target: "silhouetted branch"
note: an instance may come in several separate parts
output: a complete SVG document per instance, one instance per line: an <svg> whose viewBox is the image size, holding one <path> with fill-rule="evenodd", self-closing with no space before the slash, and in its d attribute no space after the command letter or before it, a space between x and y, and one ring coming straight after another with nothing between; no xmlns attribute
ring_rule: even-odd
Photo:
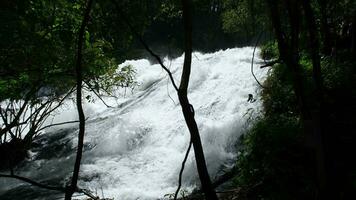
<svg viewBox="0 0 356 200"><path fill-rule="evenodd" d="M43 130L50 127L62 125L73 123L77 123L80 121L77 120L75 121L70 121L58 123L52 124L45 126L38 130L39 131Z"/></svg>
<svg viewBox="0 0 356 200"><path fill-rule="evenodd" d="M21 115L25 109L28 103L29 103L29 98L31 97L27 97L24 101L23 105L21 107L18 112L15 116L13 120L7 125L2 130L0 127L0 136L1 136L13 128L18 125L18 120L19 120ZM6 117L6 112L5 115Z"/></svg>
<svg viewBox="0 0 356 200"><path fill-rule="evenodd" d="M174 80L173 76L171 72L163 63L160 57L155 53L154 53L148 45L138 33L124 14L124 13L121 8L115 0L111 0L111 1L119 12L119 14L123 20L127 25L135 36L136 37L138 38L140 42L149 53L152 56L157 60L160 65L168 74L173 86L178 93L178 88Z"/></svg>
<svg viewBox="0 0 356 200"><path fill-rule="evenodd" d="M188 148L185 155L184 159L182 163L181 169L179 175L178 187L176 191L174 196L174 200L176 200L181 187L182 177L185 166L185 164L189 155L190 150L192 145L192 140L190 140Z"/></svg>
<svg viewBox="0 0 356 200"><path fill-rule="evenodd" d="M104 101L100 95L101 94L99 94L92 88L91 88L90 84L85 81L84 81L87 86L88 86L89 90L91 90L101 101L107 108L113 108L113 107L109 105Z"/></svg>
<svg viewBox="0 0 356 200"><path fill-rule="evenodd" d="M260 66L261 70L263 68L269 67L273 67L272 66L278 63L281 63L281 60L279 59L278 59L268 62L264 65Z"/></svg>
<svg viewBox="0 0 356 200"><path fill-rule="evenodd" d="M47 185L31 180L31 179L19 176L13 174L9 175L4 174L0 174L0 177L9 178L17 179L28 183L34 186L35 186L46 189L51 190L59 191L64 192L65 192L65 188L61 187L51 186Z"/></svg>
<svg viewBox="0 0 356 200"><path fill-rule="evenodd" d="M227 182L229 180L235 177L235 175L239 173L240 171L240 169L236 166L234 166L234 167L230 169L230 170L226 172L218 178L219 179L214 180L212 184L214 188L216 188L222 184Z"/></svg>
<svg viewBox="0 0 356 200"><path fill-rule="evenodd" d="M97 196L96 196L93 194L88 190L84 189L80 189L78 188L76 192L85 194L85 195L89 197L93 200L99 200L101 199Z"/></svg>
<svg viewBox="0 0 356 200"><path fill-rule="evenodd" d="M28 178L16 175L13 174L13 170L10 175L4 174L0 174L0 177L6 178L10 178L19 180L30 184L34 186L49 190L64 192L66 191L66 188L63 187L46 185L45 184L34 181ZM100 198L92 194L89 190L78 188L77 188L75 192L81 193L93 199L94 200L99 200Z"/></svg>
<svg viewBox="0 0 356 200"><path fill-rule="evenodd" d="M256 41L256 43L254 47L252 58L251 63L251 72L254 78L259 85L263 88L265 88L259 81L255 75L253 71L254 62L255 52L258 44L262 36L262 33L264 32L261 32L258 37Z"/></svg>

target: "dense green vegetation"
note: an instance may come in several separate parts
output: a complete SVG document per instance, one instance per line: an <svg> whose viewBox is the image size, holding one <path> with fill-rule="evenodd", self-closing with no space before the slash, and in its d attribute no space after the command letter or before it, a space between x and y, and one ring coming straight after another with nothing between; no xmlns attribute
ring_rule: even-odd
<svg viewBox="0 0 356 200"><path fill-rule="evenodd" d="M85 2L81 1L0 1L2 30L0 34L0 47L1 51L0 58L0 88L1 116L2 126L0 130L0 154L10 156L2 156L0 160L4 163L0 168L5 169L25 158L27 150L31 148L32 141L41 133L44 127L44 123L62 104L65 99L71 96L75 89L77 75L74 68L76 57L78 34ZM112 41L103 33L108 31L102 15L103 9L97 5L90 25L85 31L83 58L83 75L84 89L93 91L97 94L110 94L113 87L129 87L134 83L133 78L134 73L130 66L118 68L118 58L114 56ZM90 100L90 96L85 97Z"/></svg>
<svg viewBox="0 0 356 200"><path fill-rule="evenodd" d="M282 64L273 65L273 71L264 84L262 95L264 110L263 118L257 120L250 131L241 138L243 147L237 163L239 173L234 181L237 186L248 188L248 199L315 199L317 188L315 166L316 161L313 155L313 142L311 136L305 135L298 113L297 101L292 88L292 84L287 74L286 67ZM334 61L330 61L331 58L324 58L323 64L325 64L322 70L325 84L327 112L329 119L328 124L323 124L328 135L328 151L331 155L329 162L336 163L341 166L330 169L340 179L342 186L334 186L337 191L338 199L348 199L353 196L356 189L355 168L354 162L349 160L355 140L353 124L355 120L352 113L355 108L355 93L353 87L355 83L354 71L355 61L344 57L340 60L335 56ZM311 62L304 59L301 61L306 78L311 76ZM268 43L264 48L272 51L271 55L276 49ZM307 88L312 88L311 80L304 80L305 85L311 85ZM313 98L312 89L304 91Z"/></svg>
<svg viewBox="0 0 356 200"><path fill-rule="evenodd" d="M316 88L313 78L313 61L310 55L310 48L308 38L307 28L303 26L300 32L298 59L303 88L302 92L306 99L307 105L314 113L319 106L323 108L321 121L322 139L325 158L326 175L328 182L328 191L320 191L318 180L318 169L316 165L318 159L315 155L315 141L317 136L308 134L305 127L311 125L302 120L293 84L293 73L284 61L273 64L271 73L265 82L261 95L263 102L264 110L263 117L256 120L251 130L241 138L243 145L237 164L238 174L234 179L235 185L245 188L247 199L326 199L320 192L324 192L332 199L351 199L355 197L356 185L355 173L356 173L355 163L352 158L353 147L356 143L354 117L356 97L355 88L356 82L355 75L356 71L355 50L351 39L355 33L355 29L344 32L346 28L350 28L348 23L345 27L339 25L347 23L349 13L355 12L355 6L348 2L329 3L331 9L340 9L345 11L344 16L339 13L329 13L331 23L327 25L331 30L329 34L333 36L330 42L322 41L321 49L322 53L320 58L323 87L322 105L315 92ZM273 40L261 46L261 56L267 60L277 60L281 58L278 48L278 42ZM314 5L315 13L320 12L318 5ZM317 30L321 37L324 33L321 28ZM294 26L285 22L287 27ZM337 23L333 20L342 20Z"/></svg>

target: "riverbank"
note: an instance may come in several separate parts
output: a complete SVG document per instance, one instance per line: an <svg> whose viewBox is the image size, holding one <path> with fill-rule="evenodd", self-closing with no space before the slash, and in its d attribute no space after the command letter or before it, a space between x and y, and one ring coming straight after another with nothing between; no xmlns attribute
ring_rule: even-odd
<svg viewBox="0 0 356 200"><path fill-rule="evenodd" d="M263 104L263 117L256 120L250 131L241 137L241 147L236 167L238 172L233 179L233 187L228 189L237 190L230 193L228 198L237 199L315 199L318 195L318 187L315 151L315 137L304 133L298 107L288 69L283 63L277 63L272 66L271 72L264 83L261 93ZM322 58L322 72L324 83L323 106L324 110L321 126L323 133L323 142L325 154L326 175L331 194L336 199L352 199L356 197L356 187L355 183L356 173L356 162L352 159L354 146L356 146L356 118L354 114L356 110L356 92L354 87L356 83L356 77L355 60L346 52L341 51L337 54ZM305 95L309 97L308 104L312 107L315 103L315 97L312 82L312 62L302 55L300 62L304 77L303 82L305 90ZM262 47L262 56L267 59L278 60L277 44L270 43Z"/></svg>

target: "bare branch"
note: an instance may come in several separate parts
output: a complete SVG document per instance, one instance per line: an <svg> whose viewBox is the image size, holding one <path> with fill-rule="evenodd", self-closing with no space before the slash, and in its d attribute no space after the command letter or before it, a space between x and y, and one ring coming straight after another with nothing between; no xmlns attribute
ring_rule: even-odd
<svg viewBox="0 0 356 200"><path fill-rule="evenodd" d="M147 52L157 60L160 65L168 74L173 86L178 93L178 88L174 80L173 76L171 72L163 63L160 57L155 53L154 53L148 45L138 33L124 14L124 13L119 5L115 0L111 0L111 1L119 12L120 17L121 17L130 29L133 34L137 37L142 45L143 45Z"/></svg>
<svg viewBox="0 0 356 200"><path fill-rule="evenodd" d="M66 192L67 188L56 186L45 185L45 184L38 182L32 180L28 178L16 175L13 174L13 172L12 170L10 175L4 174L0 174L0 177L6 178L10 178L19 180L30 184L34 186L49 190L64 192ZM94 200L99 200L100 198L94 195L88 190L86 189L76 188L75 192L81 193L89 197Z"/></svg>
<svg viewBox="0 0 356 200"><path fill-rule="evenodd" d="M66 189L62 187L50 186L34 181L28 178L23 177L12 174L11 175L1 174L0 173L0 177L8 178L12 178L20 180L28 183L34 186L35 186L46 189L51 190L60 191L64 192L65 190Z"/></svg>
<svg viewBox="0 0 356 200"><path fill-rule="evenodd" d="M179 177L178 186L174 196L174 200L176 200L181 187L182 177L185 166L185 164L187 160L192 144L192 140L190 139L189 145L185 155L184 159L182 163L181 169L179 175Z"/></svg>
<svg viewBox="0 0 356 200"><path fill-rule="evenodd" d="M260 66L260 69L268 67L272 67L274 65L278 63L281 63L281 60L279 59L278 59L268 62L264 65Z"/></svg>
<svg viewBox="0 0 356 200"><path fill-rule="evenodd" d="M27 106L30 97L27 97L24 101L24 103L23 104L14 118L8 125L6 125L4 129L0 129L0 136L1 136L10 130L14 127L18 125L18 121L20 118L20 117L24 111L26 106ZM5 115L6 117L6 112Z"/></svg>
<svg viewBox="0 0 356 200"><path fill-rule="evenodd" d="M80 121L77 120L75 121L70 121L58 123L48 125L43 127L38 130L39 131L43 130L50 127L62 125L73 123L77 123Z"/></svg>
<svg viewBox="0 0 356 200"><path fill-rule="evenodd" d="M47 101L38 108L36 108L36 111L28 117L28 119L24 122L26 122L29 120L33 119L34 126L37 128L43 125L44 122L47 117L55 110L62 105L65 99L67 99L67 97L75 91L74 87L72 87L70 91L64 96L59 100L56 106L52 107L52 105L54 102L53 98ZM39 113L40 115L39 119L38 117L37 119ZM41 110L44 109L44 110L42 113ZM37 120L37 124L36 122Z"/></svg>
<svg viewBox="0 0 356 200"><path fill-rule="evenodd" d="M94 200L99 200L101 199L97 196L96 196L93 194L88 190L84 189L79 189L78 187L77 191L78 193L82 193Z"/></svg>
<svg viewBox="0 0 356 200"><path fill-rule="evenodd" d="M256 44L255 44L252 57L251 64L251 72L253 76L256 81L261 87L265 89L266 87L263 86L259 81L255 75L253 71L254 62L255 52L258 44L262 36L262 32L263 33L262 31L259 35L257 41L256 39Z"/></svg>
<svg viewBox="0 0 356 200"><path fill-rule="evenodd" d="M85 81L83 81L87 86L89 89L90 90L93 92L94 92L94 93L102 102L107 108L113 108L113 107L109 105L104 101L100 95L101 94L99 94L92 88L91 88L90 84Z"/></svg>

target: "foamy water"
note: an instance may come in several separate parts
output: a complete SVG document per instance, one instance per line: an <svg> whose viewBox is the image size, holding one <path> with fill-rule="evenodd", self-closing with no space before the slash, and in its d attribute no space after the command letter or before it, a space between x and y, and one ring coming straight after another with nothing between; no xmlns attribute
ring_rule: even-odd
<svg viewBox="0 0 356 200"><path fill-rule="evenodd" d="M138 86L132 91L127 91L125 96L118 99L108 98L104 99L115 108L107 108L98 100L93 103L84 103L85 113L89 118L86 127L85 146L80 175L81 179L79 185L84 188L88 188L94 191L98 191L98 195L118 199L152 199L163 198L165 194L173 193L177 187L178 175L183 158L189 142L189 134L184 120L176 93L170 82L166 73L156 64L151 65L147 59L127 61L121 65L132 65L136 71L136 79ZM253 47L228 49L209 54L194 53L188 95L191 103L195 109L195 117L199 127L209 173L213 179L222 169L230 167L237 155L234 149L237 139L245 130L247 117L257 115L261 107L261 103L258 97L259 88L250 71L251 58ZM71 174L77 140L77 130L75 125L68 125L60 128L68 132L63 136L51 141L43 139L42 144L51 150L50 144L64 145L68 146L67 150L62 150L47 158L34 150L33 160L19 170L19 174L38 180L64 183ZM189 191L199 184L195 163L193 149L187 162L183 178L183 188ZM58 122L76 119L77 115L74 105L68 101L54 121ZM165 59L166 66L170 68L177 83L179 83L183 61L183 56L170 61ZM3 193L17 186L23 186L21 182L0 179L0 192ZM259 79L263 80L266 74L266 70L261 70L256 63L254 72ZM48 132L45 137L56 137L59 127ZM247 102L249 93L258 99L253 103ZM38 195L37 199L50 199L48 194ZM254 62L262 61L257 57ZM117 94L123 94L121 89Z"/></svg>

